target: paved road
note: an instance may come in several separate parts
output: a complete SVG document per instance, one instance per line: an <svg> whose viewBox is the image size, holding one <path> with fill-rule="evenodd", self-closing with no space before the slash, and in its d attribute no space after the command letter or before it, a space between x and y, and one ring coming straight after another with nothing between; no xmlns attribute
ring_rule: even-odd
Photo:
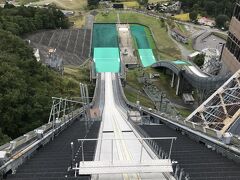
<svg viewBox="0 0 240 180"><path fill-rule="evenodd" d="M87 14L86 17L85 24L85 28L90 29L92 29L94 20L94 16L90 14Z"/></svg>
<svg viewBox="0 0 240 180"><path fill-rule="evenodd" d="M192 45L195 47L192 47L196 50L200 51L206 48L215 48L219 50L221 53L222 45L223 44L227 43L226 42L225 40L216 36L211 33L214 31L204 30L199 32L201 33L197 35L199 36L197 37L198 36L194 36L196 37L195 43Z"/></svg>

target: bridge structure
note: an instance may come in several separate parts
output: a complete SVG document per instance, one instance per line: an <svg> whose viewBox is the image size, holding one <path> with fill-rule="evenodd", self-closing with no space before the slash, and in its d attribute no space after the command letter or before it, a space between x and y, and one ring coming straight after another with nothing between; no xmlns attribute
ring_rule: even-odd
<svg viewBox="0 0 240 180"><path fill-rule="evenodd" d="M0 166L1 178L7 179L42 180L50 179L55 180L74 179L168 179L187 180L191 179L202 180L206 179L219 180L227 179L236 180L240 178L240 169L239 165L240 159L240 138L235 132L238 126L239 102L239 72L233 76L214 94L186 119L176 116L160 114L153 110L128 101L123 91L120 73L102 72L96 74L96 84L94 96L90 99L86 85L80 84L81 99L54 98L48 123L0 147ZM219 131L209 131L211 123L218 124L219 116L224 112L226 117L234 117L225 132L232 132L232 137L225 134L219 135ZM190 70L182 72L175 67L176 74L184 77L184 73L191 73L190 69L200 76L192 67L188 67ZM197 122L191 118L199 115L201 119ZM159 66L171 66L166 63Z"/></svg>
<svg viewBox="0 0 240 180"><path fill-rule="evenodd" d="M176 86L176 95L179 95L185 92L189 93L193 88L197 89L201 93L203 97L202 100L209 96L210 94L208 93L211 93L218 89L230 76L231 75L221 76L214 76L203 73L200 69L193 64L187 61L175 60L177 61L169 61L163 60L165 61L159 61L153 64L152 67L155 68L164 68L170 70L172 73L172 77L170 85L172 87Z"/></svg>

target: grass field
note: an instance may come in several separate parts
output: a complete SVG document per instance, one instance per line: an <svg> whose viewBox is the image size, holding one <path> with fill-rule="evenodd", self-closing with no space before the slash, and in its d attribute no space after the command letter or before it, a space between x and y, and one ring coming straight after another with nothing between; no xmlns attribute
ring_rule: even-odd
<svg viewBox="0 0 240 180"><path fill-rule="evenodd" d="M190 13L185 13L183 14L179 14L174 16L175 19L183 21L190 21L189 14Z"/></svg>
<svg viewBox="0 0 240 180"><path fill-rule="evenodd" d="M137 91L142 91L140 92L144 93L142 87L143 89L143 84L138 82L138 77L140 77L141 73L139 70L140 69L135 69L131 70L128 70L127 73L127 85L131 87ZM124 91L126 96L128 100L134 103L136 103L138 94L134 91L130 90L126 88L124 88ZM140 94L139 96L140 104L144 106L154 108L154 105L152 101L147 97L143 96Z"/></svg>
<svg viewBox="0 0 240 180"><path fill-rule="evenodd" d="M161 91L166 93L166 97L171 101L173 100L177 102L181 102L182 100L180 96L178 96L175 94L176 90L175 88L171 88L170 86L171 78L173 78L169 75L165 74L160 70L152 68L147 68L145 71L149 73L159 73L160 75L160 76L153 84ZM192 111L188 109L184 108L179 108L175 107L176 109L179 113L181 115L184 117L187 117Z"/></svg>
<svg viewBox="0 0 240 180"><path fill-rule="evenodd" d="M21 3L19 4L23 5L31 3L39 2L39 0L16 0L16 2ZM0 1L1 1L2 0L0 0Z"/></svg>
<svg viewBox="0 0 240 180"><path fill-rule="evenodd" d="M87 62L86 65L82 67L68 66L64 67L64 73L63 78L64 76L64 81L66 81L69 85L65 87L70 89L68 90L71 91L72 91L72 96L77 96L79 97L79 82L87 84L89 89L89 96L92 97L94 92L94 87L92 83L90 83L89 74L90 74L89 65Z"/></svg>
<svg viewBox="0 0 240 180"><path fill-rule="evenodd" d="M175 19L182 21L190 21L189 13L183 13L185 14L180 14L173 16ZM198 15L197 19L202 18L200 17L202 16Z"/></svg>
<svg viewBox="0 0 240 180"><path fill-rule="evenodd" d="M189 35L189 33L186 28L185 25L177 23L175 23L176 27L182 32L187 35ZM189 50L193 51L192 39L189 38L188 43L189 44L186 44L182 43L183 47L184 46Z"/></svg>
<svg viewBox="0 0 240 180"><path fill-rule="evenodd" d="M138 8L139 7L139 3L136 1L131 1L127 2L123 2L124 6L130 8Z"/></svg>
<svg viewBox="0 0 240 180"><path fill-rule="evenodd" d="M72 22L74 22L74 26L72 27L77 28L82 28L85 24L85 16L81 14L76 14L75 16L69 17L69 20Z"/></svg>
<svg viewBox="0 0 240 180"><path fill-rule="evenodd" d="M136 98L138 98L138 95L134 92L130 90L129 90L126 88L124 88L124 92L126 97L128 100L129 101L133 103L137 103L136 102L138 99L140 103L140 105L150 108L154 109L153 108L155 107L152 101L148 98L144 96L139 95L139 99Z"/></svg>
<svg viewBox="0 0 240 180"><path fill-rule="evenodd" d="M163 2L170 2L170 0L149 0L148 3L152 3Z"/></svg>
<svg viewBox="0 0 240 180"><path fill-rule="evenodd" d="M213 32L214 35L225 40L227 40L228 36L224 34L217 32Z"/></svg>
<svg viewBox="0 0 240 180"><path fill-rule="evenodd" d="M171 76L165 74L161 71L157 69L151 68L145 68L144 71L146 73L158 73L160 74L160 78L156 79L156 81L152 83L159 89L159 90L166 93L167 98L168 98L172 101L171 99L175 99L173 100L177 102L182 102L181 97L177 96L175 93L176 89L170 87L171 77ZM137 78L141 75L142 72L137 69L133 69L135 70L128 70L127 75L127 85L136 89L136 91L132 91L126 88L124 90L126 96L129 101L136 103L138 94L138 93L135 92L139 90L142 92L143 92L142 87L143 89L143 84L139 83ZM141 106L142 105L148 107L154 108L154 104L153 103L148 97L140 96L139 97ZM180 114L184 117L188 116L191 112L191 111L185 108L176 108L179 113Z"/></svg>
<svg viewBox="0 0 240 180"><path fill-rule="evenodd" d="M87 0L39 0L38 2L32 3L38 5L50 4L52 3L56 5L57 7L68 10L81 10L86 8L87 4ZM33 1L31 0L17 0L20 2L29 1Z"/></svg>
<svg viewBox="0 0 240 180"><path fill-rule="evenodd" d="M139 23L147 26L152 30L154 39L155 39L157 49L153 50L155 51L157 55L157 59L169 59L169 60L173 59L177 59L181 57L180 52L176 47L174 43L169 37L166 30L166 27L161 26L161 21L151 17L132 12L130 13L119 13L119 15L121 23ZM111 23L115 23L117 20L117 16L115 11L111 11L108 15L101 13L99 13L96 17L96 22L105 23L103 22Z"/></svg>
<svg viewBox="0 0 240 180"><path fill-rule="evenodd" d="M97 16L95 18L95 22L102 23L116 23L117 21L117 15L115 11L109 11L111 12L106 13L108 12L99 12Z"/></svg>
<svg viewBox="0 0 240 180"><path fill-rule="evenodd" d="M186 28L185 29L185 25L177 23L175 23L178 29L180 29L183 33L188 34L188 32Z"/></svg>

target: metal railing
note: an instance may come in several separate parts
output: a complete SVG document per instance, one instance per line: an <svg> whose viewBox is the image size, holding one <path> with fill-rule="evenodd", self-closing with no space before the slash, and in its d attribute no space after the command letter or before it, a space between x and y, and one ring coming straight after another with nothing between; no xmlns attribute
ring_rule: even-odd
<svg viewBox="0 0 240 180"><path fill-rule="evenodd" d="M81 144L81 157L83 162L85 161L84 156L84 142L95 141L100 141L101 143L104 141L110 141L111 147L111 161L113 164L114 154L114 142L117 143L117 141L135 141L140 142L141 146L140 151L139 161L142 162L143 147L144 148L146 148L146 142L151 144L155 143L152 141L157 140L170 140L170 147L168 155L164 157L166 158L163 159L170 159L173 145L173 141L177 139L176 137L149 137L139 138L135 137L137 138L114 138L96 139L78 139L78 140ZM161 158L163 158L162 156Z"/></svg>

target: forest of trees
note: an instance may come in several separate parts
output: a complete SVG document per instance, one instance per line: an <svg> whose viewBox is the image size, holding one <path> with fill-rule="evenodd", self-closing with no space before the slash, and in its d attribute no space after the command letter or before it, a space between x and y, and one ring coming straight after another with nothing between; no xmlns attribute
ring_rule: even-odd
<svg viewBox="0 0 240 180"><path fill-rule="evenodd" d="M203 16L211 17L217 19L216 24L219 28L228 26L228 24L226 24L230 19L232 15L234 7L236 0L180 0L182 3L182 8L185 12L189 12L191 15L195 17L195 14L199 14L198 13Z"/></svg>
<svg viewBox="0 0 240 180"><path fill-rule="evenodd" d="M5 8L0 8L0 29L6 30L11 32L16 35L21 35L25 33L33 32L40 29L48 29L63 28L67 28L69 27L69 23L67 18L66 18L62 12L54 7L43 8L25 7L26 6L15 7L11 4L7 4L3 7Z"/></svg>
<svg viewBox="0 0 240 180"><path fill-rule="evenodd" d="M88 0L88 5L89 9L93 9L97 8L98 5L100 0Z"/></svg>
<svg viewBox="0 0 240 180"><path fill-rule="evenodd" d="M22 35L23 33L32 32L39 29L52 28L64 28L68 27L68 21L61 12L54 8L41 9L29 7L13 7L8 5L0 9L0 89L0 145L27 132L45 123L48 119L51 103L51 96L57 96L61 97L61 95L67 96L69 92L63 78L56 73L41 64L37 62L33 54L33 49L17 35Z"/></svg>

